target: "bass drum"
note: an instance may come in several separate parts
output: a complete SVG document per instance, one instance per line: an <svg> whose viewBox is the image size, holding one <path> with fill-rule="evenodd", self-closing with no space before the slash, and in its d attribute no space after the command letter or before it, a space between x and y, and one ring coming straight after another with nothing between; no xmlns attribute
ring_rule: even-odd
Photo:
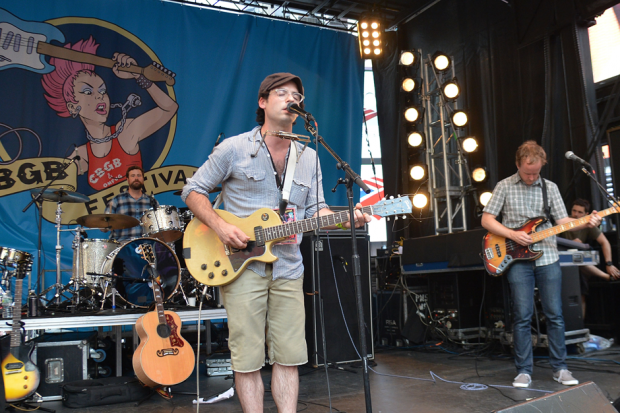
<svg viewBox="0 0 620 413"><path fill-rule="evenodd" d="M133 307L146 308L154 302L154 298L151 279L153 275L158 278L163 294L163 303L173 296L179 285L181 272L178 259L172 248L165 243L155 238L143 237L127 241L106 257L99 272L108 275L108 280L115 284L117 290L123 301ZM152 258L142 253L148 249L153 251ZM156 271L152 271L151 263L155 265ZM151 248L144 248L145 244Z"/></svg>

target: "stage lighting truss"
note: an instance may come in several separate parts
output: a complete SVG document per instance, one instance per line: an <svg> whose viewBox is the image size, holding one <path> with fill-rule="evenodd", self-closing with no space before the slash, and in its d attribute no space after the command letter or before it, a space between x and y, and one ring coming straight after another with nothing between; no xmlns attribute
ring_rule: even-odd
<svg viewBox="0 0 620 413"><path fill-rule="evenodd" d="M471 174L473 181L478 183L486 181L487 177L487 171L485 167L475 167Z"/></svg>
<svg viewBox="0 0 620 413"><path fill-rule="evenodd" d="M383 25L379 19L372 17L366 17L358 20L358 38L361 56L364 59L375 59L381 57L383 54Z"/></svg>
<svg viewBox="0 0 620 413"><path fill-rule="evenodd" d="M418 181L425 179L427 176L427 166L423 164L415 164L410 167L410 176L413 180Z"/></svg>

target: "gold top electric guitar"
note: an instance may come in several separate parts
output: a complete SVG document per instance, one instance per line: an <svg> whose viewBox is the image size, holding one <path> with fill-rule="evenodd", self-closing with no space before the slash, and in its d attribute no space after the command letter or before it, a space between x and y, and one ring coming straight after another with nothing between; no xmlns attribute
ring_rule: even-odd
<svg viewBox="0 0 620 413"><path fill-rule="evenodd" d="M256 211L246 218L240 218L224 210L216 210L217 214L226 222L236 226L249 236L250 240L245 249L236 249L222 243L218 236L213 230L195 217L185 229L183 242L185 262L190 273L200 283L211 286L217 286L229 284L239 277L251 262L256 261L268 263L274 262L278 259L271 251L273 245L291 235L307 232L349 221L348 211L344 211L298 221L283 223L276 212L267 208L263 208ZM384 216L411 213L412 205L408 196L380 201L375 205L363 207L361 211L370 215Z"/></svg>

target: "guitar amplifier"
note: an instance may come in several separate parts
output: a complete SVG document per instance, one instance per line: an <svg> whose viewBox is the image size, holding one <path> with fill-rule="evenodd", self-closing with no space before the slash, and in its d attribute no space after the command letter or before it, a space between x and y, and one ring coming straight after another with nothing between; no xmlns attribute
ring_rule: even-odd
<svg viewBox="0 0 620 413"><path fill-rule="evenodd" d="M97 331L89 332L63 333L45 334L34 339L35 345L32 356L33 361L39 369L41 377L39 386L34 397L38 400L48 401L53 400L62 400L61 388L64 383L95 378L97 370L95 361L91 356L91 348L93 352L97 349Z"/></svg>

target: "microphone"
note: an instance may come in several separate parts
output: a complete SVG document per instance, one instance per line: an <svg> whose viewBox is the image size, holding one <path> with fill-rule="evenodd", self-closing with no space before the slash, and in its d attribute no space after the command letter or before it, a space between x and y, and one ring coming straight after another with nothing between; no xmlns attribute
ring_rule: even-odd
<svg viewBox="0 0 620 413"><path fill-rule="evenodd" d="M343 256L339 255L333 255L332 257L333 261L340 261L343 267L345 273L347 272L347 268L346 267L348 264L346 260Z"/></svg>
<svg viewBox="0 0 620 413"><path fill-rule="evenodd" d="M151 206L153 210L156 210L157 208L157 203L153 195L153 192L151 192L151 195L149 197Z"/></svg>
<svg viewBox="0 0 620 413"><path fill-rule="evenodd" d="M214 147L218 146L220 142L219 142L221 137L225 135L224 134L222 131L218 136L214 145Z"/></svg>
<svg viewBox="0 0 620 413"><path fill-rule="evenodd" d="M571 151L567 151L565 154L565 157L570 160L575 161L591 169L593 169L591 165L583 159L577 156Z"/></svg>
<svg viewBox="0 0 620 413"><path fill-rule="evenodd" d="M303 117L308 121L310 121L314 120L313 115L303 109L297 104L293 102L290 102L287 106L287 111L291 112L289 113L297 114Z"/></svg>
<svg viewBox="0 0 620 413"><path fill-rule="evenodd" d="M74 155L72 159L74 162L75 160L79 171L79 175L82 175L82 170L80 162L81 158L78 153L78 148L76 144L74 144Z"/></svg>

